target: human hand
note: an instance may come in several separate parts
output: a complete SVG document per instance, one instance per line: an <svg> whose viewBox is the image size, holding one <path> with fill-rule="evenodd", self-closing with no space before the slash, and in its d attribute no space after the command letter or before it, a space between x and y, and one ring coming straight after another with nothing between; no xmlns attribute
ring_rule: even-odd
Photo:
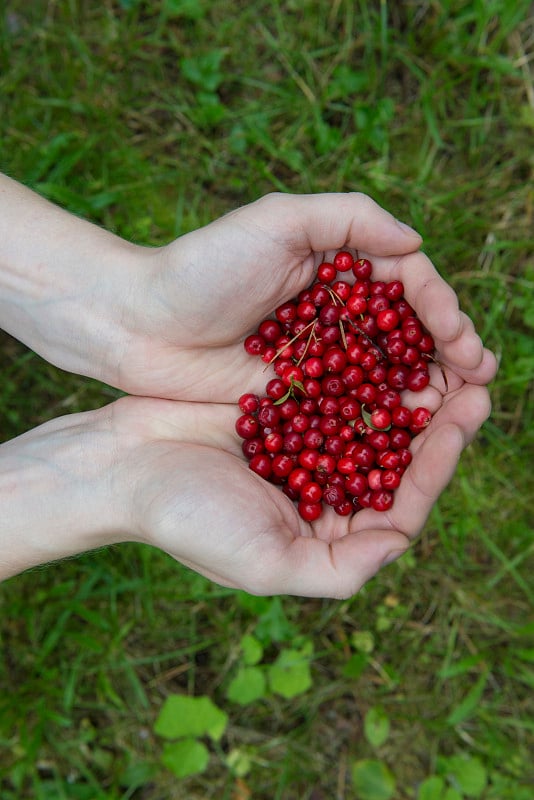
<svg viewBox="0 0 534 800"><path fill-rule="evenodd" d="M382 513L367 508L348 518L339 516L329 507L315 523L304 523L293 504L278 488L264 481L247 467L233 426L239 412L230 404L191 403L128 396L100 409L54 420L0 446L0 498L4 509L2 579L32 566L124 540L143 542L163 550L183 564L222 585L242 589L255 594L280 594L340 598L352 595L384 565L402 554L420 531L432 507L453 474L463 448L470 442L489 412L488 390L450 375L448 391L442 403L442 378L436 371L434 385L425 390L429 406L441 405L428 428L413 441L414 459L406 471L390 511Z"/></svg>
<svg viewBox="0 0 534 800"><path fill-rule="evenodd" d="M281 303L295 295L310 283L320 262L328 252L348 245L374 255L393 257L417 250L421 241L417 233L402 225L366 195L352 194L293 195L273 194L241 208L202 228L179 238L167 246L145 253L135 272L136 279L121 315L122 347L117 363L118 369L111 382L130 393L192 400L234 402L245 387L260 390L264 384L263 364L254 363L244 352L242 343L246 335ZM441 295L454 307L454 295L440 278ZM424 276L429 280L437 276L430 262ZM438 291L436 300L444 302Z"/></svg>
<svg viewBox="0 0 534 800"><path fill-rule="evenodd" d="M188 404L128 397L114 404L117 440L130 440L134 430L139 443L115 473L116 486L129 486L132 499L124 505L132 510L128 527L134 538L162 549L183 564L222 585L245 590L254 594L277 594L337 598L352 596L387 563L399 557L419 534L435 502L452 477L461 453L490 412L487 389L452 378L447 396L427 429L413 442L414 457L396 493L392 509L383 513L366 508L349 518L339 516L328 507L318 521L308 524L300 518L293 503L278 488L268 483L247 468L236 437L230 433L237 413L230 405ZM440 388L429 388L427 400L434 405L441 394Z"/></svg>
<svg viewBox="0 0 534 800"><path fill-rule="evenodd" d="M151 253L154 262L138 273L137 287L123 316L127 331L114 384L131 393L184 399L234 402L243 391L261 392L266 382L265 365L244 352L242 340L282 302L294 296L311 282L319 263L340 248L350 248L373 261L373 278L389 280L399 277L404 283L406 296L436 340L439 357L452 368L474 371L480 366L483 355L482 345L470 321L459 309L455 292L439 275L428 257L419 251L420 237L404 227L366 196L357 194L269 195Z"/></svg>

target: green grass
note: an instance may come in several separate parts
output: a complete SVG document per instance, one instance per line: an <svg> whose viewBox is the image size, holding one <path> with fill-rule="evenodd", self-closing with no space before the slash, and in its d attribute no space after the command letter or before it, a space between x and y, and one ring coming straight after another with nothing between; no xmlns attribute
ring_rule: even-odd
<svg viewBox="0 0 534 800"><path fill-rule="evenodd" d="M531 2L465 0L397 3L332 0L226 2L211 0L10 1L0 20L0 168L66 207L139 243L163 243L271 190L306 192L362 189L423 233L426 249L500 359L500 371L492 387L493 415L466 454L413 551L370 583L357 598L344 602L254 598L224 590L186 571L159 552L130 545L90 554L14 578L0 587L0 795L6 799L128 800L208 799L323 800L384 797L379 786L356 794L354 764L388 770L395 781L394 800L481 798L489 800L528 800L533 785L534 707L533 377L534 372L533 251L534 14ZM4 334L1 339L0 434L5 440L57 414L99 406L116 396L107 386L59 372ZM160 763L165 741L153 729L166 696L209 696L229 717L221 740L202 739L211 754L207 771L179 780ZM229 687L244 659L240 643L246 633L262 644L259 668L266 675L281 653L305 641L313 646L306 663L313 686L288 698L269 690L245 707L228 698ZM373 718L390 723L385 740L371 725Z"/></svg>

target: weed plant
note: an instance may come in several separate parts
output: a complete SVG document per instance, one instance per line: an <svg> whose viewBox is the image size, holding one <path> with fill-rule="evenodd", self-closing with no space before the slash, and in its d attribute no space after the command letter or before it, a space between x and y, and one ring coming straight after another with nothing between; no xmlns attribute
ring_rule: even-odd
<svg viewBox="0 0 534 800"><path fill-rule="evenodd" d="M0 586L0 795L3 800L342 800L462 800L531 800L534 782L533 386L534 362L533 260L534 6L524 0L370 0L234 0L6 0L0 11L0 168L59 204L135 242L152 245L166 242L268 192L364 191L423 234L425 250L459 295L462 304L501 363L492 388L493 412L410 553L372 580L357 597L343 602L255 597L214 586L148 547L128 545L92 553L13 578ZM6 335L1 335L0 439L9 439L51 417L105 404L118 395L109 387L56 370Z"/></svg>

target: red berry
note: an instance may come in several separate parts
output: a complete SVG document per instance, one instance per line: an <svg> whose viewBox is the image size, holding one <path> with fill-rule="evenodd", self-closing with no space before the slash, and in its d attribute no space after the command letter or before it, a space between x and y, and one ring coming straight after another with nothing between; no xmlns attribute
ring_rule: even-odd
<svg viewBox="0 0 534 800"><path fill-rule="evenodd" d="M321 516L322 510L322 506L320 502L308 502L301 500L298 504L297 508L300 515L302 519L308 522L313 522Z"/></svg>
<svg viewBox="0 0 534 800"><path fill-rule="evenodd" d="M258 409L259 405L259 398L256 394L250 393L246 393L240 396L238 401L238 405L241 411L245 414L252 414Z"/></svg>
<svg viewBox="0 0 534 800"><path fill-rule="evenodd" d="M272 471L278 478L285 478L289 475L293 468L295 463L293 459L289 454L279 453L274 456L272 460Z"/></svg>
<svg viewBox="0 0 534 800"><path fill-rule="evenodd" d="M371 492L370 503L372 508L377 511L384 512L390 509L393 504L393 493L384 489Z"/></svg>
<svg viewBox="0 0 534 800"><path fill-rule="evenodd" d="M323 490L323 495L322 500L328 505L333 506L337 506L342 503L345 499L345 492L341 487L334 484L328 483Z"/></svg>
<svg viewBox="0 0 534 800"><path fill-rule="evenodd" d="M391 331L399 324L400 317L397 311L391 308L386 308L386 309L379 311L377 315L377 325L380 330L385 331Z"/></svg>
<svg viewBox="0 0 534 800"><path fill-rule="evenodd" d="M249 464L249 468L265 479L269 478L271 474L271 460L269 456L265 454L257 454L250 460Z"/></svg>
<svg viewBox="0 0 534 800"><path fill-rule="evenodd" d="M354 264L354 260L352 255L346 251L339 251L335 256L333 260L334 265L339 272L346 272L352 269Z"/></svg>
<svg viewBox="0 0 534 800"><path fill-rule="evenodd" d="M252 334L247 336L245 340L244 345L246 352L252 355L261 356L264 351L266 346L266 342L264 338L257 334Z"/></svg>
<svg viewBox="0 0 534 800"><path fill-rule="evenodd" d="M337 273L337 269L332 263L328 262L324 262L319 265L317 272L317 276L319 280L325 283L331 283L335 278Z"/></svg>
<svg viewBox="0 0 534 800"><path fill-rule="evenodd" d="M428 426L431 420L432 416L429 410L423 407L418 407L412 411L412 419L410 429L415 432L419 432Z"/></svg>
<svg viewBox="0 0 534 800"><path fill-rule="evenodd" d="M372 266L370 261L366 259L362 258L357 260L352 266L352 270L356 278L360 280L364 280L368 279L371 275L372 271Z"/></svg>
<svg viewBox="0 0 534 800"><path fill-rule="evenodd" d="M237 419L235 426L236 431L241 438L246 439L250 439L256 437L259 432L259 424L257 418L249 414L244 414Z"/></svg>
<svg viewBox="0 0 534 800"><path fill-rule="evenodd" d="M271 343L277 340L282 333L280 324L276 320L268 319L259 324L258 331L259 335L262 336L265 341Z"/></svg>
<svg viewBox="0 0 534 800"><path fill-rule="evenodd" d="M296 319L297 315L297 307L294 302L286 302L278 307L275 312L276 317L281 323L286 324L290 323Z"/></svg>

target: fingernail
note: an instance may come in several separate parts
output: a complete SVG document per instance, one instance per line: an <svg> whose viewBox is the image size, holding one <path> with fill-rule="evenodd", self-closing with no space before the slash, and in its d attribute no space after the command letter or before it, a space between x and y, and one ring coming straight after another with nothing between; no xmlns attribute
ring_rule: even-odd
<svg viewBox="0 0 534 800"><path fill-rule="evenodd" d="M405 223L397 219L395 221L400 229L406 234L411 236L415 236L421 238L419 233L411 227Z"/></svg>
<svg viewBox="0 0 534 800"><path fill-rule="evenodd" d="M384 567L389 565L395 561L399 558L406 552L407 548L402 549L398 549L390 551L386 556L382 562L381 567Z"/></svg>

